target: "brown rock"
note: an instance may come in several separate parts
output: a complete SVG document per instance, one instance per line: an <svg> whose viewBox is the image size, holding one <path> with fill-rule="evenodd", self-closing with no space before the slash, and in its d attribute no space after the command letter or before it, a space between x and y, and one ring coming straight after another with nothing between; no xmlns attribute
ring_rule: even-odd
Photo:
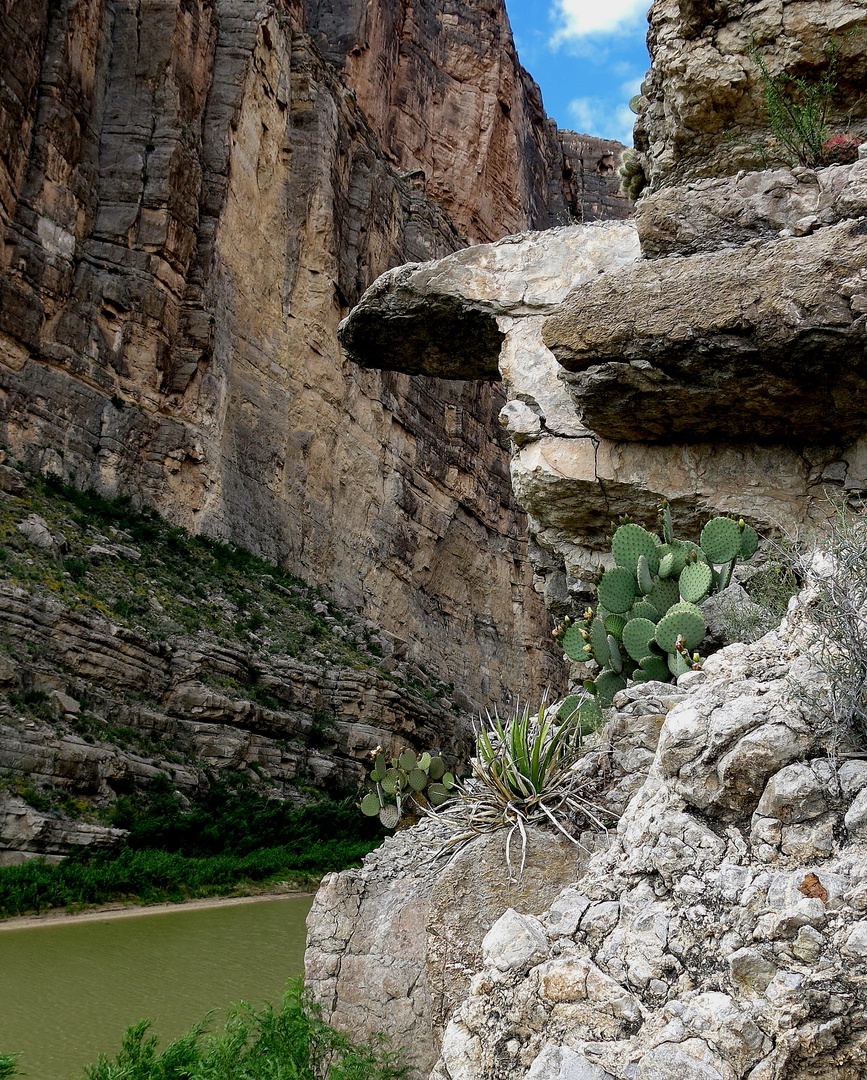
<svg viewBox="0 0 867 1080"><path fill-rule="evenodd" d="M334 336L340 318L377 274L398 263L435 258L464 246L466 235L489 237L579 214L582 198L604 210L614 179L595 171L594 145L572 146L567 180L558 136L543 114L537 89L517 63L503 6L467 3L445 19L437 6L268 6L242 0L142 8L123 0L108 20L96 0L45 7L18 0L3 14L0 111L0 220L7 240L0 253L0 437L17 459L40 472L57 472L106 494L132 493L186 527L250 546L308 579L328 583L336 598L394 634L479 704L504 697L520 684L531 696L559 679L559 663L531 643L546 639L547 620L523 553L525 524L509 491L505 443L496 420L503 399L495 386L418 381L344 367ZM465 139L467 129L489 131L485 144ZM332 61L323 60L310 35L326 45Z"/></svg>

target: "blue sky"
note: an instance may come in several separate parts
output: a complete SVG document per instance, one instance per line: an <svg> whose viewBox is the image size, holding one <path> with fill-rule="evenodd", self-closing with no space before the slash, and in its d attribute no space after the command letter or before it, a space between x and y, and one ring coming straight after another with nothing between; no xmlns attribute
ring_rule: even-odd
<svg viewBox="0 0 867 1080"><path fill-rule="evenodd" d="M540 85L547 113L554 118L559 126L631 144L632 115L626 103L637 92L650 64L645 44L647 0L505 0L520 60Z"/></svg>

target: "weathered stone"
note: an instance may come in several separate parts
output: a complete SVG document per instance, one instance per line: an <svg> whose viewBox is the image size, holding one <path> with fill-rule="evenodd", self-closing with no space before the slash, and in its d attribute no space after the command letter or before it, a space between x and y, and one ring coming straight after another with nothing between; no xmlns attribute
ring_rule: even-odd
<svg viewBox="0 0 867 1080"><path fill-rule="evenodd" d="M526 1075L526 1080L614 1080L609 1074L599 1067L593 1064L583 1055L575 1052L568 1047L550 1043L537 1056Z"/></svg>
<svg viewBox="0 0 867 1080"><path fill-rule="evenodd" d="M575 291L545 323L542 338L568 372L567 381L577 410L587 427L608 439L668 443L686 439L816 440L854 439L863 433L865 418L861 404L867 384L862 300L867 301L867 230L848 220L812 235L679 259L644 262L609 273Z"/></svg>
<svg viewBox="0 0 867 1080"><path fill-rule="evenodd" d="M632 225L604 224L565 227L541 233L512 236L498 242L467 249L433 263L400 267L383 275L369 288L340 329L340 340L349 358L363 366L450 378L496 379L499 374L498 361L510 323L503 326L502 317L517 318L540 315L556 306L577 284L591 280L602 269L634 260L638 251ZM528 386L509 386L535 399L545 416L547 403L544 395L534 395Z"/></svg>
<svg viewBox="0 0 867 1080"><path fill-rule="evenodd" d="M773 775L766 786L758 805L756 812L767 817L776 818L785 823L801 822L817 817L827 809L828 790L826 785L808 764L794 764L781 769Z"/></svg>
<svg viewBox="0 0 867 1080"><path fill-rule="evenodd" d="M657 0L650 9L648 43L653 67L642 87L634 135L635 144L654 189L663 185L682 184L698 178L726 176L786 159L786 153L771 131L764 102L764 85L755 56L762 57L771 75L793 75L814 87L829 71L829 42L837 49L827 120L831 131L861 130L867 110L864 103L865 79L862 59L865 28L865 12L858 0L834 0L817 6L809 0L773 0L759 5L747 4L721 9L707 0L680 3L675 0Z"/></svg>
<svg viewBox="0 0 867 1080"><path fill-rule="evenodd" d="M504 972L525 969L547 956L547 939L539 921L531 916L520 915L510 907L500 917L482 941L482 954L484 963Z"/></svg>
<svg viewBox="0 0 867 1080"><path fill-rule="evenodd" d="M809 212L817 226L827 226L843 220L863 217L867 212L867 161L845 166L834 166L822 169L789 168L739 173L735 176L704 178L678 186L666 187L642 198L636 206L635 221L644 257L655 258L672 254L687 255L739 246L755 239L773 240L782 229L790 229Z"/></svg>

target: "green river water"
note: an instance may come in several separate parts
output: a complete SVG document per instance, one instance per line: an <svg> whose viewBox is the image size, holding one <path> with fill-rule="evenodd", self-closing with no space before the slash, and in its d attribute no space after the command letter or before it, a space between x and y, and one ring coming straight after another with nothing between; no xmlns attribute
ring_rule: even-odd
<svg viewBox="0 0 867 1080"><path fill-rule="evenodd" d="M194 910L174 909L121 918L0 931L0 1053L22 1052L18 1068L28 1080L55 1080L79 1073L101 1053L114 1057L126 1028L146 1016L154 1021L154 1033L173 1038L213 1009L222 1021L227 1004L241 999L259 1008L265 1002L278 1003L287 979L302 975L306 917L312 897L293 897Z"/></svg>

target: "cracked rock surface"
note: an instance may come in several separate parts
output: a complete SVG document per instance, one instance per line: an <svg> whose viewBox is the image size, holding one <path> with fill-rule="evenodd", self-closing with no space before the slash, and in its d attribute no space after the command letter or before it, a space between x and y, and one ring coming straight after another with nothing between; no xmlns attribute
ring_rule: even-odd
<svg viewBox="0 0 867 1080"><path fill-rule="evenodd" d="M797 682L816 677L801 627L803 593L780 628L751 646L732 645L706 662L705 673L666 714L651 769L621 818L615 839L536 921L548 935L546 953L538 942L505 965L502 952L481 966L445 1031L435 1080L554 1080L555 1076L619 1080L817 1080L856 1080L867 1067L867 852L858 833L845 824L867 783L867 765L856 759L828 760L817 738L814 710L792 690Z"/></svg>

